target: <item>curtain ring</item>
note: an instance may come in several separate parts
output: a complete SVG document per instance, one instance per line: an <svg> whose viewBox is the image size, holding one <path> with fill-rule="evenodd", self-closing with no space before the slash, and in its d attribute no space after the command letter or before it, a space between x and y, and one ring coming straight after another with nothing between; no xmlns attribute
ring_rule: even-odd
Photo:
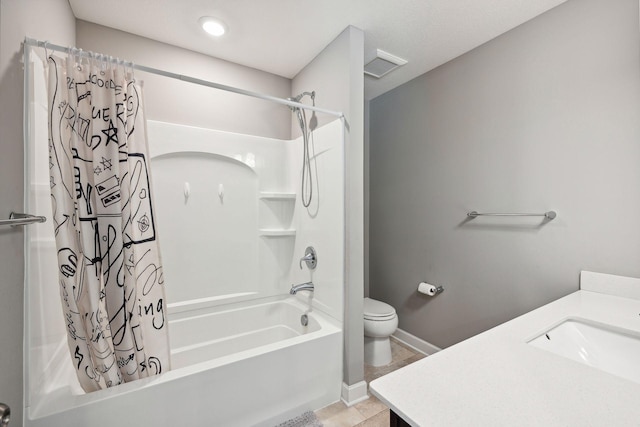
<svg viewBox="0 0 640 427"><path fill-rule="evenodd" d="M111 71L115 76L115 74L118 70L118 60L116 57L110 56L105 56L106 63L108 60L108 64L107 64Z"/></svg>
<svg viewBox="0 0 640 427"><path fill-rule="evenodd" d="M99 54L100 69L100 73L103 77L106 73L107 67L107 56L102 54Z"/></svg>
<svg viewBox="0 0 640 427"><path fill-rule="evenodd" d="M78 65L78 55L77 48L73 47L68 47L68 56L70 56L73 62L73 64L77 69Z"/></svg>
<svg viewBox="0 0 640 427"><path fill-rule="evenodd" d="M81 66L83 65L82 62L83 57L82 53L83 53L82 49L77 48L73 48L75 49L75 58L76 64L78 71L82 71L83 67Z"/></svg>

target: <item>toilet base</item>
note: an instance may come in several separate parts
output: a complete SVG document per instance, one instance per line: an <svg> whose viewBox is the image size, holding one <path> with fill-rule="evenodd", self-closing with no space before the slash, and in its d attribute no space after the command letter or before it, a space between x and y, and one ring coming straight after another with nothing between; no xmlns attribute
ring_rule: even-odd
<svg viewBox="0 0 640 427"><path fill-rule="evenodd" d="M391 347L389 337L376 338L365 336L364 339L364 362L369 365L377 367L389 364L392 360Z"/></svg>

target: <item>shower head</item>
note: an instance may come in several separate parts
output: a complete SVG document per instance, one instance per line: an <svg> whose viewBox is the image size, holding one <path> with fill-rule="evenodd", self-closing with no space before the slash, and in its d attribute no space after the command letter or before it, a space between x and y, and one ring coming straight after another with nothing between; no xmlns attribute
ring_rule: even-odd
<svg viewBox="0 0 640 427"><path fill-rule="evenodd" d="M290 97L286 99L294 102L300 102L304 96L310 96L313 102L315 99L315 91L309 92L306 92L306 91L294 97ZM297 107L289 106L289 108L293 111L294 111L299 108Z"/></svg>

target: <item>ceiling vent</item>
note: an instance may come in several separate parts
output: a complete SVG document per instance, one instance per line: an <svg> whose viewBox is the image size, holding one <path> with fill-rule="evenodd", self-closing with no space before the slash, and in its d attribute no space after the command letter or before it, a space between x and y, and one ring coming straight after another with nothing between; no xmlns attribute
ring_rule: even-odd
<svg viewBox="0 0 640 427"><path fill-rule="evenodd" d="M408 61L388 53L377 48L377 56L371 61L366 64L364 68L364 73L378 79L384 76L399 67L406 64Z"/></svg>

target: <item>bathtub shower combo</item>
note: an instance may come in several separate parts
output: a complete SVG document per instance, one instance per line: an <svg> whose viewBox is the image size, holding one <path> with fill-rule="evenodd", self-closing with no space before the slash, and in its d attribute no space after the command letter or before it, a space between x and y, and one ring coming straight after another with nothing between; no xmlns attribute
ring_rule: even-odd
<svg viewBox="0 0 640 427"><path fill-rule="evenodd" d="M223 426L274 425L300 414L339 400L342 381L344 234L344 121L336 120L311 132L303 109L294 106L293 113L302 126L302 136L295 140L281 140L152 121L147 123L157 227L164 266L172 370L163 374L84 394L76 378L67 346L57 280L57 257L51 222L31 226L25 231L27 260L25 311L25 422L26 426L113 425L114 415L132 425L158 425ZM47 103L42 50L25 45L26 141L26 210L51 217L47 140ZM292 284L308 284L292 289Z"/></svg>

